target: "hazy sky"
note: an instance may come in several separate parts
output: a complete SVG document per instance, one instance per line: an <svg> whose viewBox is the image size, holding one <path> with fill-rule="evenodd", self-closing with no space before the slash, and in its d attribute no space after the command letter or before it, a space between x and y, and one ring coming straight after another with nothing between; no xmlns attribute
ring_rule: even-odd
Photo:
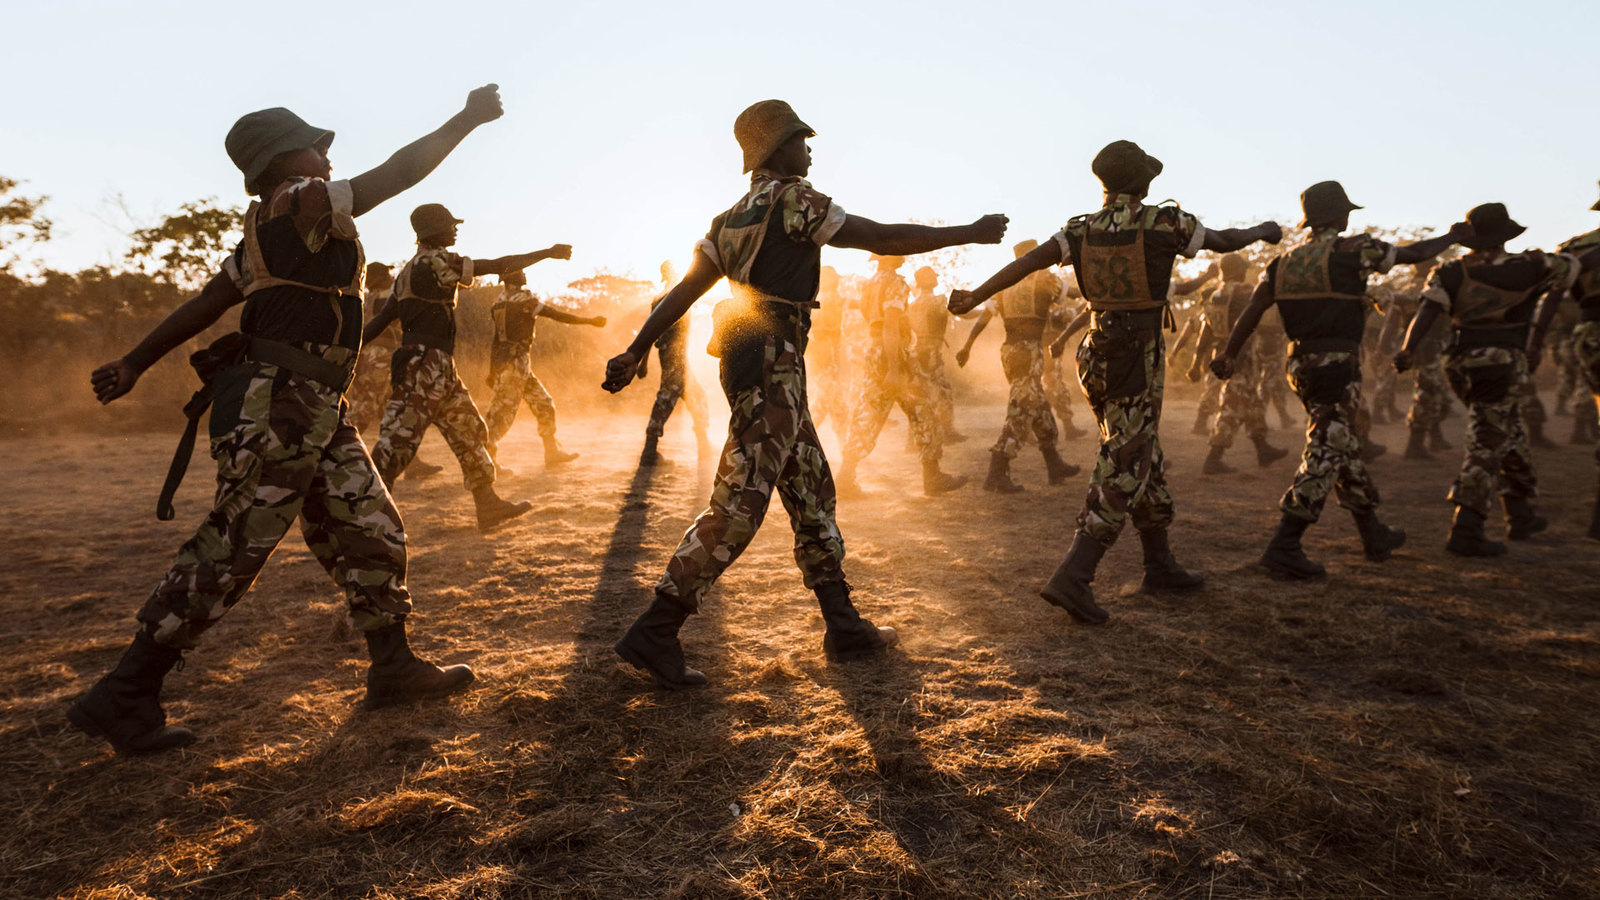
<svg viewBox="0 0 1600 900"><path fill-rule="evenodd" d="M650 276L663 258L683 262L713 216L736 200L744 185L731 123L743 106L766 97L786 98L815 129L813 183L851 211L878 219L967 220L992 211L1012 216L1007 242L1046 235L1101 201L1088 161L1110 139L1133 138L1167 164L1153 188L1217 226L1270 216L1297 221L1297 194L1311 182L1336 177L1363 206L1354 224L1445 226L1477 201L1502 200L1529 229L1522 244L1547 246L1594 226L1600 126L1590 99L1600 7L1594 0L1436 3L1404 2L813 2L784 7L749 2L547 3L280 2L270 5L56 0L8 6L6 117L0 128L0 172L49 197L59 236L42 251L50 264L68 269L120 259L129 223L108 199L118 194L144 224L196 197L246 200L221 142L232 121L249 110L282 104L339 133L332 153L336 177L356 174L455 113L470 87L499 83L507 116L479 130L425 183L360 220L370 258L400 261L412 252L407 213L420 202L443 201L463 219L460 248L477 256L572 243L573 261L540 263L529 280L547 289L598 266ZM829 250L824 259L845 271L865 271L865 253ZM1008 248L982 248L968 258L985 273L1011 256Z"/></svg>

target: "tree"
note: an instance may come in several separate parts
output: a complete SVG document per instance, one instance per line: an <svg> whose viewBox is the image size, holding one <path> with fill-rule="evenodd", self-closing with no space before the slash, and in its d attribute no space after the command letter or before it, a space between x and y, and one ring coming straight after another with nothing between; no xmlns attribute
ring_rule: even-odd
<svg viewBox="0 0 1600 900"><path fill-rule="evenodd" d="M131 235L133 243L126 257L143 271L181 287L198 288L214 272L239 238L242 225L242 210L235 206L220 206L214 196L183 204L176 213L169 215L152 227L136 229Z"/></svg>
<svg viewBox="0 0 1600 900"><path fill-rule="evenodd" d="M53 223L40 212L47 200L47 196L23 196L15 193L21 182L0 175L0 272L8 271L17 257L14 247L22 242L37 243L48 241Z"/></svg>

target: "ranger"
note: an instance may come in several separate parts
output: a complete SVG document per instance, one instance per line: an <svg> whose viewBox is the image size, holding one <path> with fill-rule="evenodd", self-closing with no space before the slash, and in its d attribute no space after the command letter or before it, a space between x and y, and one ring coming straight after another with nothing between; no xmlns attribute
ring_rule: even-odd
<svg viewBox="0 0 1600 900"><path fill-rule="evenodd" d="M490 310L493 332L490 350L490 383L492 397L485 419L492 454L498 459L497 446L514 422L520 405L526 403L535 416L543 446L546 466L560 465L576 459L578 454L564 451L557 440L556 411L553 398L532 369L531 352L538 319L545 318L565 324L605 327L605 316L580 316L547 304L527 290L525 273L520 269L501 274L502 290ZM557 245L549 250L551 258L568 259L571 251L570 245Z"/></svg>

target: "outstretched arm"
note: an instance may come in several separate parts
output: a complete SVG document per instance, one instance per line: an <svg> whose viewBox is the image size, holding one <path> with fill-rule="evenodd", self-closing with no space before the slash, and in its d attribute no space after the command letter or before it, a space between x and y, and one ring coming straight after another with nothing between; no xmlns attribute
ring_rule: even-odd
<svg viewBox="0 0 1600 900"><path fill-rule="evenodd" d="M1062 263L1061 248L1056 240L1052 239L1044 242L1030 252L1008 264L974 290L970 291L957 290L952 292L948 305L951 313L962 314L974 308L1001 291L1013 286L1032 273Z"/></svg>
<svg viewBox="0 0 1600 900"><path fill-rule="evenodd" d="M1185 296L1193 293L1208 283L1220 273L1220 264L1214 261L1209 267L1195 278L1172 282L1174 296Z"/></svg>
<svg viewBox="0 0 1600 900"><path fill-rule="evenodd" d="M1249 228L1221 229L1223 230L1206 229L1202 249L1223 253L1234 252L1258 241L1276 244L1282 240L1282 229L1276 222L1268 221Z"/></svg>
<svg viewBox="0 0 1600 900"><path fill-rule="evenodd" d="M398 303L392 291L385 299L381 307L365 324L362 333L362 341L363 345L370 343L380 335L398 318L399 308Z"/></svg>
<svg viewBox="0 0 1600 900"><path fill-rule="evenodd" d="M882 255L906 256L929 252L951 246L972 243L996 244L1003 239L1008 222L1006 215L990 214L964 226L932 226L916 224L884 224L856 215L847 215L844 223L828 243L836 247L867 250Z"/></svg>
<svg viewBox="0 0 1600 900"><path fill-rule="evenodd" d="M245 299L226 272L219 272L209 281L198 295L182 304L160 323L129 353L94 370L90 380L100 403L106 404L130 391L144 371L176 347L193 338L213 324L231 307Z"/></svg>
<svg viewBox="0 0 1600 900"><path fill-rule="evenodd" d="M605 316L582 316L549 306L543 306L537 315L565 324L578 325L591 325L597 327L604 327L607 321Z"/></svg>
<svg viewBox="0 0 1600 900"><path fill-rule="evenodd" d="M1397 247L1395 259L1397 264L1414 264L1435 257L1454 244L1473 236L1474 230L1471 225L1463 221L1454 223L1444 235Z"/></svg>
<svg viewBox="0 0 1600 900"><path fill-rule="evenodd" d="M1213 374L1220 379L1229 379L1233 373L1237 356L1265 313L1275 302L1274 288L1270 281L1263 280L1253 292L1251 300L1232 329L1226 345L1221 352L1210 364Z"/></svg>
<svg viewBox="0 0 1600 900"><path fill-rule="evenodd" d="M1417 346L1429 332L1438 318L1444 311L1440 305L1431 301L1423 301L1408 328L1404 344L1394 357L1393 362L1396 371L1403 373L1409 369Z"/></svg>
<svg viewBox="0 0 1600 900"><path fill-rule="evenodd" d="M662 334L722 278L721 271L702 253L695 253L684 279L666 293L659 304L652 310L627 350L608 361L603 389L613 393L620 391L630 383L637 374L639 365Z"/></svg>
<svg viewBox="0 0 1600 900"><path fill-rule="evenodd" d="M519 271L546 259L571 259L571 245L557 244L545 249L522 254L511 255L488 259L473 259L473 270L475 275L497 275L509 272Z"/></svg>
<svg viewBox="0 0 1600 900"><path fill-rule="evenodd" d="M982 311L970 330L965 342L955 355L958 366L964 367L970 357L970 353L975 342L994 316L993 310L986 307Z"/></svg>
<svg viewBox="0 0 1600 900"><path fill-rule="evenodd" d="M351 179L353 198L352 215L360 216L387 200L414 186L434 170L475 127L500 117L504 113L496 84L488 84L469 93L465 106L440 128L402 148L380 165Z"/></svg>

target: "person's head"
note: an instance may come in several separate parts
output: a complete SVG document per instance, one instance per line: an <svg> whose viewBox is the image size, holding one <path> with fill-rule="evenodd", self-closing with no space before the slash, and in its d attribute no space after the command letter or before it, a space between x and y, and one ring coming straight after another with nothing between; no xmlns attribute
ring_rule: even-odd
<svg viewBox="0 0 1600 900"><path fill-rule="evenodd" d="M1308 187L1300 197L1303 214L1302 226L1317 230L1332 229L1342 232L1349 227L1349 215L1351 211L1363 208L1350 200L1341 184L1336 181L1323 181Z"/></svg>
<svg viewBox="0 0 1600 900"><path fill-rule="evenodd" d="M1148 154L1133 141L1119 140L1106 145L1095 157L1091 166L1093 174L1100 180L1107 195L1127 194L1141 199L1148 194L1151 181L1164 169L1159 160Z"/></svg>
<svg viewBox="0 0 1600 900"><path fill-rule="evenodd" d="M676 282L678 278L674 265L669 259L661 263L659 268L661 281L663 285L670 285Z"/></svg>
<svg viewBox="0 0 1600 900"><path fill-rule="evenodd" d="M525 272L520 269L509 271L501 274L500 278L501 284L516 288L520 288L526 286L526 279Z"/></svg>
<svg viewBox="0 0 1600 900"><path fill-rule="evenodd" d="M1473 228L1473 236L1460 242L1473 251L1496 250L1508 241L1522 234L1526 228L1511 218L1504 204L1496 202L1477 205L1467 213L1466 220Z"/></svg>
<svg viewBox="0 0 1600 900"><path fill-rule="evenodd" d="M931 266L922 266L915 271L915 282L917 287L922 290L931 291L937 287L939 279L938 274Z"/></svg>
<svg viewBox="0 0 1600 900"><path fill-rule="evenodd" d="M1038 242L1033 239L1027 239L1014 245L1014 258L1019 259L1038 248Z"/></svg>
<svg viewBox="0 0 1600 900"><path fill-rule="evenodd" d="M386 289L394 283L394 278L389 266L380 262L369 262L366 267L364 279L368 289L379 290Z"/></svg>
<svg viewBox="0 0 1600 900"><path fill-rule="evenodd" d="M897 272L903 266L905 259L903 256L874 254L872 259L876 266L877 270L880 274Z"/></svg>
<svg viewBox="0 0 1600 900"><path fill-rule="evenodd" d="M411 214L410 222L416 235L417 242L426 246L447 247L454 245L457 239L457 227L463 220L457 218L442 204L428 203L417 207Z"/></svg>
<svg viewBox="0 0 1600 900"><path fill-rule="evenodd" d="M839 275L836 269L831 266L822 266L820 270L819 281L819 286L822 291L832 291L836 290L839 283Z"/></svg>
<svg viewBox="0 0 1600 900"><path fill-rule="evenodd" d="M287 108L277 107L248 113L236 121L225 138L225 150L243 175L246 192L253 196L264 196L285 180L296 177L331 178L331 164L328 154L335 132L311 126Z"/></svg>
<svg viewBox="0 0 1600 900"><path fill-rule="evenodd" d="M740 113L735 122L734 133L742 151L744 172L760 168L768 169L782 176L807 176L811 162L810 151L805 141L817 133L800 119L787 102L771 99L753 104Z"/></svg>
<svg viewBox="0 0 1600 900"><path fill-rule="evenodd" d="M1249 262L1241 253L1229 253L1220 258L1220 272L1225 281L1238 282L1244 280L1249 270Z"/></svg>

